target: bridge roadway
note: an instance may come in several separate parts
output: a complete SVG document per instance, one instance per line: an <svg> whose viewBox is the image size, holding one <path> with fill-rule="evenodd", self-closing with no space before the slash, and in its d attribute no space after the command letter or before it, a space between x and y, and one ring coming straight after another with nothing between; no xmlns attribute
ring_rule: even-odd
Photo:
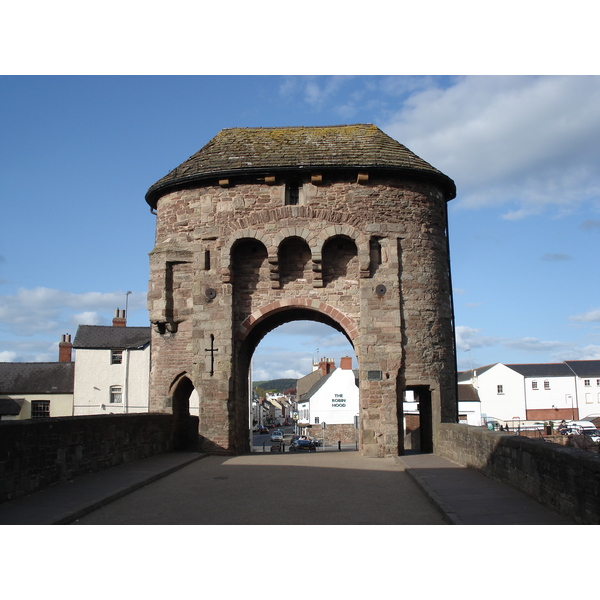
<svg viewBox="0 0 600 600"><path fill-rule="evenodd" d="M236 457L208 456L196 453L170 453L138 461L86 476L0 505L0 524L97 524L294 525L358 525L529 524L548 525L572 523L542 506L521 492L432 454L408 454L404 457L384 459L365 458L352 449L336 448L310 453L282 453L258 452Z"/></svg>

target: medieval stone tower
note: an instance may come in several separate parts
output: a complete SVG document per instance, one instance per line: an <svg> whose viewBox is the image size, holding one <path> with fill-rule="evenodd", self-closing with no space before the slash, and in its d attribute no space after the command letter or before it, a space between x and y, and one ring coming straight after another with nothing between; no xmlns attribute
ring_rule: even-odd
<svg viewBox="0 0 600 600"><path fill-rule="evenodd" d="M148 304L152 325L151 411L171 411L185 420L190 395L195 388L200 398L199 431L203 450L218 453L249 452L249 367L252 355L261 339L276 326L295 320L312 320L327 324L344 334L355 348L360 376L360 451L370 457L402 454L404 447L402 404L405 390L413 390L419 399L422 449L431 450L433 422L456 422L455 356L447 229L447 202L456 195L453 181L373 125L225 129L189 159L149 188L146 199L157 216L155 247L150 254L150 282Z"/></svg>

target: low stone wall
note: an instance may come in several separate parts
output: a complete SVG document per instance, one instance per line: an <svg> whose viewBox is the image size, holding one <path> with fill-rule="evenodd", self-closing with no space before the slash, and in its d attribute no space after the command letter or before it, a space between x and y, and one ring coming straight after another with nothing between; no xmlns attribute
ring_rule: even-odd
<svg viewBox="0 0 600 600"><path fill-rule="evenodd" d="M86 474L173 450L174 433L172 414L130 414L65 417L0 422L0 502L7 501Z"/></svg>
<svg viewBox="0 0 600 600"><path fill-rule="evenodd" d="M434 452L458 464L481 471L485 475L521 490L555 511L581 524L600 524L600 458L598 454L576 448L467 425L442 423L434 425Z"/></svg>
<svg viewBox="0 0 600 600"><path fill-rule="evenodd" d="M319 425L313 425L312 429L307 429L309 436L319 440L323 440L323 433L326 446L327 445L332 445L336 446L340 440L344 444L353 444L357 442L358 436L358 431L353 424L327 424L324 431Z"/></svg>

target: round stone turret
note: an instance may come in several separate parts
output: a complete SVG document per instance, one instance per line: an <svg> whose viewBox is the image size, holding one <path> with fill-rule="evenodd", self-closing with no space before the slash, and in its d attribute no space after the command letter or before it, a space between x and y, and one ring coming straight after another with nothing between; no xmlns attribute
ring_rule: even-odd
<svg viewBox="0 0 600 600"><path fill-rule="evenodd" d="M456 420L455 355L447 232L447 202L456 196L454 181L371 124L322 127L243 128L225 129L199 151L149 188L145 198L157 216L155 247L151 253L151 275L148 303L152 328L151 410L173 411L183 433L188 412L198 416L201 447L209 452L238 453L250 450L248 380L252 354L263 336L281 324L307 319L328 324L345 335L356 351L360 381L359 436L361 452L369 456L387 456L411 447L433 448L433 423ZM419 414L403 415L403 397L408 390L419 400Z"/></svg>

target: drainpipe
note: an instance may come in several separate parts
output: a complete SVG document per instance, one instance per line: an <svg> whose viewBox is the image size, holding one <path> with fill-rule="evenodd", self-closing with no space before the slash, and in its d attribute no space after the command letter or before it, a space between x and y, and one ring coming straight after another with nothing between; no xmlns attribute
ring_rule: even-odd
<svg viewBox="0 0 600 600"><path fill-rule="evenodd" d="M123 406L124 414L128 414L128 391L129 369L129 364L130 350L125 348L124 380L123 393Z"/></svg>
<svg viewBox="0 0 600 600"><path fill-rule="evenodd" d="M570 366L567 362L563 363L566 364L573 374L573 378L575 391L574 398L575 396L575 404L578 408L579 411L578 390L578 382L580 378L577 374ZM575 420L573 401L572 402L572 420Z"/></svg>

